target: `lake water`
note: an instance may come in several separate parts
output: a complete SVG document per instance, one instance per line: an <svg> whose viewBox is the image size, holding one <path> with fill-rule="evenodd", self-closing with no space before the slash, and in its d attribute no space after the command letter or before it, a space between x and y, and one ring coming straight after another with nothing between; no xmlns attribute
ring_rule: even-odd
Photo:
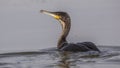
<svg viewBox="0 0 120 68"><path fill-rule="evenodd" d="M99 46L99 48L101 51L101 53L96 52L92 51L88 52L77 52L79 53L63 52L59 51L55 48L52 48L44 49L36 51L17 52L12 52L0 54L0 68L118 68L120 67L119 63L120 65L120 47L114 46L116 47L110 46L112 47L108 46Z"/></svg>
<svg viewBox="0 0 120 68"><path fill-rule="evenodd" d="M0 68L120 68L120 0L0 0ZM61 28L60 24L54 19L53 18L46 15L40 13L41 8L42 9L52 11L64 11L68 13L69 13L72 22L71 23L71 30L69 35L67 38L68 42L79 42L88 41L93 42L97 45L101 45L99 47L102 52L99 54L95 52L81 52L75 53L61 52L56 49L56 44L59 37L60 36Z"/></svg>

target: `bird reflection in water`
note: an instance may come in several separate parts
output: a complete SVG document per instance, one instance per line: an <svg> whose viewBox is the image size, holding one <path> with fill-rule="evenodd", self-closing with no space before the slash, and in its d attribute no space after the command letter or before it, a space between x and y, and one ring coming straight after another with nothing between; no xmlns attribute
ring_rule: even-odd
<svg viewBox="0 0 120 68"><path fill-rule="evenodd" d="M72 55L72 52L64 51L65 52L61 52L59 53L60 57L59 55L60 59L57 65L58 68L72 68L70 67L75 68L79 68L79 67L75 65L77 64L73 64L77 61L72 61L71 57L69 56ZM72 56L72 58L73 58L73 57Z"/></svg>
<svg viewBox="0 0 120 68"><path fill-rule="evenodd" d="M63 52L61 53L60 54L60 60L58 66L58 67L63 68L70 68L70 61L68 61L69 57L69 52Z"/></svg>

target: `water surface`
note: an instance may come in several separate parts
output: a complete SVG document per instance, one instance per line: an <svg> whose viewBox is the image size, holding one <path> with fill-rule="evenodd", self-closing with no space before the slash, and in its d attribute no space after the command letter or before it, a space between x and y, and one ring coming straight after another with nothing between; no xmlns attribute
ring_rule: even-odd
<svg viewBox="0 0 120 68"><path fill-rule="evenodd" d="M107 68L107 67L111 68L116 67L114 68L118 68L120 67L119 63L120 65L120 47L114 46L101 46L99 47L102 52L100 53L92 51L90 52L79 52L75 53L69 52L63 52L59 51L55 48L41 49L43 50L34 51L18 52L2 53L0 55L0 68Z"/></svg>

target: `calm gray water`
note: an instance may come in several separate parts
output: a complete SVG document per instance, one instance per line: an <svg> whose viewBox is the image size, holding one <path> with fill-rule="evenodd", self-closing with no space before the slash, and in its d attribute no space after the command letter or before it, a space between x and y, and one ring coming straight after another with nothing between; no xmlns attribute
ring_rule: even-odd
<svg viewBox="0 0 120 68"><path fill-rule="evenodd" d="M114 46L112 45L119 46L120 44L120 18L120 0L75 0L0 0L0 53L3 49L4 51L16 50L24 50L31 49L29 50L36 49L42 49L51 47L55 47L58 39L60 35L61 31L61 25L56 20L49 16L45 15L41 13L40 12L41 9L52 11L64 11L68 13L69 13L72 22L71 23L71 29L69 35L67 39L70 42L75 42L89 41L94 42L98 45L103 45Z"/></svg>
<svg viewBox="0 0 120 68"><path fill-rule="evenodd" d="M120 15L120 0L0 0L0 68L120 68ZM60 35L61 29L59 22L50 17L39 12L42 9L52 11L64 11L69 13L71 17L72 24L70 33L67 39L70 42L77 42L88 41L95 42L97 46L98 45L102 45L102 46L98 48L103 52L99 54L95 52L89 52L85 53L81 52L77 53L66 53L56 50L56 48L49 48L52 47L56 47L56 43Z"/></svg>
<svg viewBox="0 0 120 68"><path fill-rule="evenodd" d="M77 52L79 53L63 52L59 51L55 48L52 48L44 49L36 51L20 52L16 52L6 53L0 54L0 68L118 68L120 67L119 63L120 65L120 47L114 46L116 47L110 46L112 47L108 46L102 46L100 47L99 47L102 52L101 53L90 51L92 52Z"/></svg>

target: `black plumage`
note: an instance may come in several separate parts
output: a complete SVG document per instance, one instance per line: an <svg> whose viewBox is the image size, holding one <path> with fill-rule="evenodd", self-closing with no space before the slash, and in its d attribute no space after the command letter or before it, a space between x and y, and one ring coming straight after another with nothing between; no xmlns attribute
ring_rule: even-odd
<svg viewBox="0 0 120 68"><path fill-rule="evenodd" d="M100 51L96 46L94 43L90 42L83 42L75 44L73 43L68 43L66 39L66 38L68 35L70 30L71 24L71 20L69 15L67 14L69 13L59 11L57 12L52 12L44 10L41 10L41 12L51 16L58 20L60 23L62 27L62 33L58 41L57 47L59 50L68 51L77 52L82 51L80 52L92 51L96 51L100 52Z"/></svg>

